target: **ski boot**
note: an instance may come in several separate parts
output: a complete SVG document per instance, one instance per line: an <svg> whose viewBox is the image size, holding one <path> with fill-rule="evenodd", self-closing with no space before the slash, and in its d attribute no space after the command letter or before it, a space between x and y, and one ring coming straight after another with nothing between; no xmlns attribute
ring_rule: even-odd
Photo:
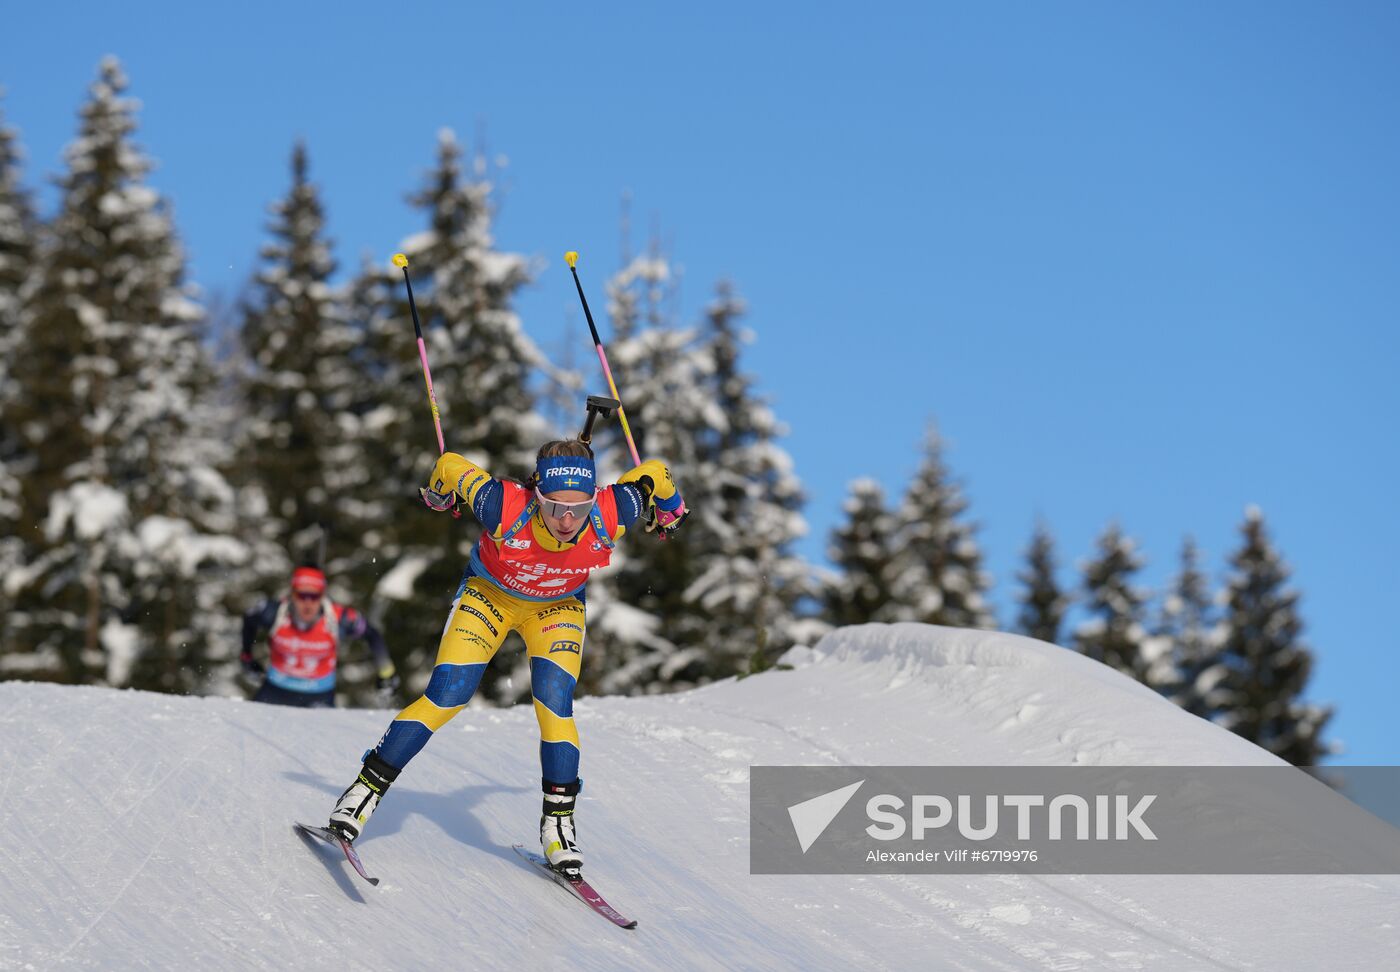
<svg viewBox="0 0 1400 972"><path fill-rule="evenodd" d="M384 794L399 774L400 770L383 761L373 750L366 754L362 769L354 782L344 791L330 815L327 828L353 842L358 836Z"/></svg>
<svg viewBox="0 0 1400 972"><path fill-rule="evenodd" d="M540 835L543 852L551 868L570 879L581 878L582 855L577 846L573 814L575 809L576 799L581 786L580 779L568 784L561 784L542 779L543 799Z"/></svg>

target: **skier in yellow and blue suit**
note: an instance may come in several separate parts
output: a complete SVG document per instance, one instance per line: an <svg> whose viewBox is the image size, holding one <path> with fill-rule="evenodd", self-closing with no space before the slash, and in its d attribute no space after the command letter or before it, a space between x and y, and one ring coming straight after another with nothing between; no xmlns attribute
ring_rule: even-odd
<svg viewBox="0 0 1400 972"><path fill-rule="evenodd" d="M433 470L423 499L435 509L446 510L463 498L483 527L440 642L434 669L425 693L398 714L330 815L329 828L354 841L392 782L432 736L468 703L479 684L485 669L510 629L519 632L527 645L534 708L539 723L543 797L540 843L553 868L576 875L582 863L572 819L579 787L579 739L572 713L573 692L579 675L586 628L584 590L590 571L609 564L616 541L639 520L670 535L689 513L667 467L656 459L640 464L607 488L598 490L591 447L576 439L550 442L539 450L535 472L525 484L498 479L456 453L443 453Z"/></svg>

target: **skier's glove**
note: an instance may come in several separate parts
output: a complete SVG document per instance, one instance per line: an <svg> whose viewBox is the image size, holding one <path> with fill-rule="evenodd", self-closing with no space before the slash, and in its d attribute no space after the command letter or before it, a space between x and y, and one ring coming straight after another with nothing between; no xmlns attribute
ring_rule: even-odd
<svg viewBox="0 0 1400 972"><path fill-rule="evenodd" d="M251 680L255 680L260 679L265 676L265 668L262 663L258 661L248 652L242 652L239 659L242 672L245 677Z"/></svg>
<svg viewBox="0 0 1400 972"><path fill-rule="evenodd" d="M656 531L662 540L670 539L677 533L690 512L686 506L679 490L675 490L669 498L654 497L648 518L647 527L648 532Z"/></svg>
<svg viewBox="0 0 1400 972"><path fill-rule="evenodd" d="M447 493L438 493L426 487L421 487L419 491L424 503L432 509L439 511L454 511L457 499L456 491Z"/></svg>
<svg viewBox="0 0 1400 972"><path fill-rule="evenodd" d="M662 540L672 536L679 528L688 513L681 495L667 467L658 460L648 460L623 475L618 482L633 485L640 491L645 508L645 527L648 532L658 532Z"/></svg>
<svg viewBox="0 0 1400 972"><path fill-rule="evenodd" d="M454 518L458 518L461 514L456 505L459 494L470 501L474 494L474 490L489 479L489 475L457 453L445 452L437 460L428 479L428 485L420 490L423 501L431 508L438 511L451 511ZM463 489L469 479L469 484Z"/></svg>
<svg viewBox="0 0 1400 972"><path fill-rule="evenodd" d="M669 539L677 533L690 512L683 503L678 511L668 511L657 507L654 511L654 521L662 539Z"/></svg>

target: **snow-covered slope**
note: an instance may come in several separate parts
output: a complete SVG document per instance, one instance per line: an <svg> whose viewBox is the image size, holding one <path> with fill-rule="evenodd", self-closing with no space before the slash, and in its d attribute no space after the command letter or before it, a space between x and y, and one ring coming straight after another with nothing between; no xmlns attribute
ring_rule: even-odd
<svg viewBox="0 0 1400 972"><path fill-rule="evenodd" d="M1272 757L1227 733L1184 714L1146 689L1072 652L1010 635L897 625L844 629L786 659L797 667L670 697L582 699L575 707L585 747L579 829L592 879L640 928L615 929L529 869L509 849L533 840L539 808L536 728L530 709L464 711L405 771L358 845L381 887L363 885L330 848L305 844L289 827L294 818L318 823L387 723L389 712L292 710L241 702L19 683L0 684L0 736L6 757L0 793L0 968L514 969L721 968L764 969L1292 969L1393 967L1400 950L1400 877L975 876L781 877L748 874L748 766L756 764L1268 764Z"/></svg>

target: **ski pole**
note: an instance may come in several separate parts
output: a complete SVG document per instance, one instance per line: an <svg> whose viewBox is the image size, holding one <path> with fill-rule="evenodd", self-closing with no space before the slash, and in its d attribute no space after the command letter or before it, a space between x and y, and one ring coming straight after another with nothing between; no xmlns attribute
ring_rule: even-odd
<svg viewBox="0 0 1400 972"><path fill-rule="evenodd" d="M642 465L619 394L606 357L602 342L591 315L576 269L578 251L569 251L564 255L573 277L609 388L616 403L616 409L635 465ZM689 513L683 502L676 511L662 511L653 507L654 516L647 527L648 532L659 525L658 538L663 541L669 538L668 523L678 525ZM590 397L590 406L595 401Z"/></svg>
<svg viewBox="0 0 1400 972"><path fill-rule="evenodd" d="M576 287L601 364L613 398L618 401L617 412L635 465L641 465L641 460L631 432L625 412L620 403L621 399L609 366L601 339L595 325L576 270L578 255L577 251L570 251L565 253L565 259L571 270Z"/></svg>
<svg viewBox="0 0 1400 972"><path fill-rule="evenodd" d="M420 359L424 376L428 398L436 432L440 455L446 451L441 427L439 410L435 397L426 351L425 343L414 298L408 271L408 259L404 253L396 253L392 259L393 264L402 269L412 316Z"/></svg>
<svg viewBox="0 0 1400 972"><path fill-rule="evenodd" d="M393 264L402 270L407 292L429 403L435 428L440 455L446 452L444 438L441 426L439 408L436 401L426 351L425 343L411 285L408 269L408 259L404 253L396 253L392 258ZM454 505L451 510L454 518L460 518L460 512ZM425 504L428 499L424 496Z"/></svg>

